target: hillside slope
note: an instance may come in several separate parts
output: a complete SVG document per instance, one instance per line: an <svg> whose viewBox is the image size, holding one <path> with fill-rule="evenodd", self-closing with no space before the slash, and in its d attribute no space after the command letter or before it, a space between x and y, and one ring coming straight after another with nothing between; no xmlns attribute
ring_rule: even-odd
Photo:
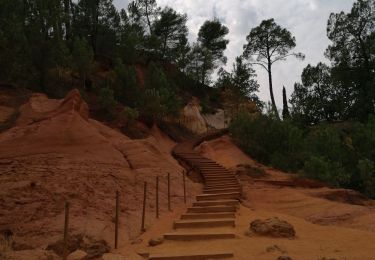
<svg viewBox="0 0 375 260"><path fill-rule="evenodd" d="M62 238L64 207L65 200L71 202L70 217L71 235L81 235L94 241L103 240L113 248L114 227L113 220L116 189L121 193L121 204L120 235L123 242L134 239L140 234L143 185L144 181L149 181L147 214L151 216L146 219L146 227L150 226L154 220L155 176L160 175L160 201L166 203L166 174L171 173L172 191L172 203L176 206L182 204L182 167L170 156L170 151L174 144L171 140L155 127L151 130L152 136L141 140L133 140L95 120L90 119L87 106L77 90L73 90L63 100L52 100L41 94L33 94L28 102L20 108L20 115L15 126L0 135L0 230L10 230L13 234L15 249L45 248ZM201 186L188 181L189 196L193 196ZM165 212L166 208L162 206L160 212Z"/></svg>

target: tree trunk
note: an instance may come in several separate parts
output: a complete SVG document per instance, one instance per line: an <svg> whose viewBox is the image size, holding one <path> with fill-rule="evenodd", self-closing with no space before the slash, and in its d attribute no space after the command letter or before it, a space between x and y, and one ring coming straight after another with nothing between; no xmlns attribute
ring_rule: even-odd
<svg viewBox="0 0 375 260"><path fill-rule="evenodd" d="M166 51L167 41L168 36L165 36L163 45L162 58L164 61Z"/></svg>
<svg viewBox="0 0 375 260"><path fill-rule="evenodd" d="M65 35L66 40L69 41L71 37L71 28L70 11L70 0L64 0L64 13L65 11L64 20L66 30Z"/></svg>
<svg viewBox="0 0 375 260"><path fill-rule="evenodd" d="M148 1L146 1L146 7L145 5L146 13L146 17L148 26L150 31L150 36L152 33L151 23L150 21L149 14L150 16L148 9Z"/></svg>
<svg viewBox="0 0 375 260"><path fill-rule="evenodd" d="M271 70L272 66L270 60L268 62L268 70L269 82L270 98L271 96L272 107L274 111L275 115L278 120L280 120L280 119L277 108L275 101L273 92L272 79L272 72Z"/></svg>

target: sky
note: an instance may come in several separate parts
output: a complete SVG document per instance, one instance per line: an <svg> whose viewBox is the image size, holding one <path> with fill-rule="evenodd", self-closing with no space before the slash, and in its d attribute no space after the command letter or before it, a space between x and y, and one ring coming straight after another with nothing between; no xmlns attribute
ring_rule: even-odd
<svg viewBox="0 0 375 260"><path fill-rule="evenodd" d="M186 13L188 17L189 38L191 42L196 41L199 29L205 20L217 18L228 27L229 31L227 38L230 41L225 52L229 62L225 65L227 70L231 70L235 57L241 55L243 51L243 46L246 42L246 37L249 33L251 29L259 25L264 19L274 18L276 23L289 30L296 39L297 47L292 51L305 53L306 57L303 62L292 57L274 64L272 72L275 98L278 108L282 108L282 85L286 87L288 97L293 91L294 82L299 82L303 68L310 64L315 65L321 61L328 63L323 54L330 43L326 35L326 29L327 23L330 13L336 13L342 11L349 12L355 0L157 0L158 5L162 7L169 6L181 13ZM262 101L268 102L270 98L267 72L263 69L259 67L254 67L257 72L257 77L260 87L258 95ZM117 8L125 8L131 0L113 0Z"/></svg>

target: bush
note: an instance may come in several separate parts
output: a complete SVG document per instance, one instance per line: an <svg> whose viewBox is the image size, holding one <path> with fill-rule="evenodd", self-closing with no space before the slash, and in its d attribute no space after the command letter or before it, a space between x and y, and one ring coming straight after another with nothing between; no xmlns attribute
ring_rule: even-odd
<svg viewBox="0 0 375 260"><path fill-rule="evenodd" d="M152 123L159 119L169 115L173 116L177 116L179 112L181 107L181 103L178 97L175 92L176 87L168 79L162 69L161 69L154 63L150 63L149 67L148 67L145 79L145 89L141 105L139 108L142 116L147 122Z"/></svg>
<svg viewBox="0 0 375 260"><path fill-rule="evenodd" d="M126 66L119 61L116 61L116 65L114 70L116 79L115 84L115 96L118 101L127 106L134 108L140 105L142 97L140 88L138 84L137 75L136 70L134 66Z"/></svg>
<svg viewBox="0 0 375 260"><path fill-rule="evenodd" d="M125 122L125 126L127 127L133 123L137 120L139 116L139 112L135 109L129 107L125 107L122 111L121 114L121 118L123 118Z"/></svg>
<svg viewBox="0 0 375 260"><path fill-rule="evenodd" d="M116 102L114 98L114 91L110 88L107 86L103 87L99 90L99 97L100 109L109 116L113 117L115 113L115 108Z"/></svg>
<svg viewBox="0 0 375 260"><path fill-rule="evenodd" d="M334 162L328 159L321 156L312 156L306 160L304 165L303 172L305 176L310 178L317 179L336 186L346 186L349 182L350 178L350 174L343 167L339 162Z"/></svg>
<svg viewBox="0 0 375 260"><path fill-rule="evenodd" d="M254 158L281 170L299 172L306 177L320 180L335 186L356 189L373 198L375 197L375 118L370 118L366 124L360 123L330 124L320 124L304 131L290 121L280 121L264 115L258 116L240 113L231 121L230 132L234 140L243 150Z"/></svg>
<svg viewBox="0 0 375 260"><path fill-rule="evenodd" d="M360 173L360 175L362 182L363 187L363 191L366 195L370 197L375 198L375 169L374 162L367 159L363 159L365 160L359 160L358 164L358 168Z"/></svg>
<svg viewBox="0 0 375 260"><path fill-rule="evenodd" d="M303 131L288 122L282 122L263 115L256 116L243 113L241 113L232 120L230 127L230 131L235 141L243 150L257 159L264 163L270 164L277 168L288 171L295 171L301 168L303 164Z"/></svg>

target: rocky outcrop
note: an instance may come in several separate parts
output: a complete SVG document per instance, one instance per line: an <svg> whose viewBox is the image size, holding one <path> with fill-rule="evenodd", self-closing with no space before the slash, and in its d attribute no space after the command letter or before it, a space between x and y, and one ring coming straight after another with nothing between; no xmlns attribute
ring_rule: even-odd
<svg viewBox="0 0 375 260"><path fill-rule="evenodd" d="M259 219L251 222L250 225L250 231L254 234L265 236L274 237L279 237L290 238L295 236L295 232L294 228L291 224L276 217L272 218L271 218L264 220L259 220Z"/></svg>
<svg viewBox="0 0 375 260"><path fill-rule="evenodd" d="M183 109L180 114L179 123L181 124L194 133L201 134L206 133L210 129L216 129L218 130L226 128L228 125L228 118L226 112L222 109L217 109L215 113L208 113L206 114L202 113L202 109L199 102L198 98L193 98Z"/></svg>
<svg viewBox="0 0 375 260"><path fill-rule="evenodd" d="M201 108L199 104L199 101L195 98L185 106L181 112L179 120L179 123L183 125L188 129L194 133L199 134L205 133L208 129L205 121L201 114Z"/></svg>
<svg viewBox="0 0 375 260"><path fill-rule="evenodd" d="M202 115L206 123L210 128L219 129L223 129L227 127L228 125L228 119L224 109L217 109L215 113L211 114L204 114Z"/></svg>

